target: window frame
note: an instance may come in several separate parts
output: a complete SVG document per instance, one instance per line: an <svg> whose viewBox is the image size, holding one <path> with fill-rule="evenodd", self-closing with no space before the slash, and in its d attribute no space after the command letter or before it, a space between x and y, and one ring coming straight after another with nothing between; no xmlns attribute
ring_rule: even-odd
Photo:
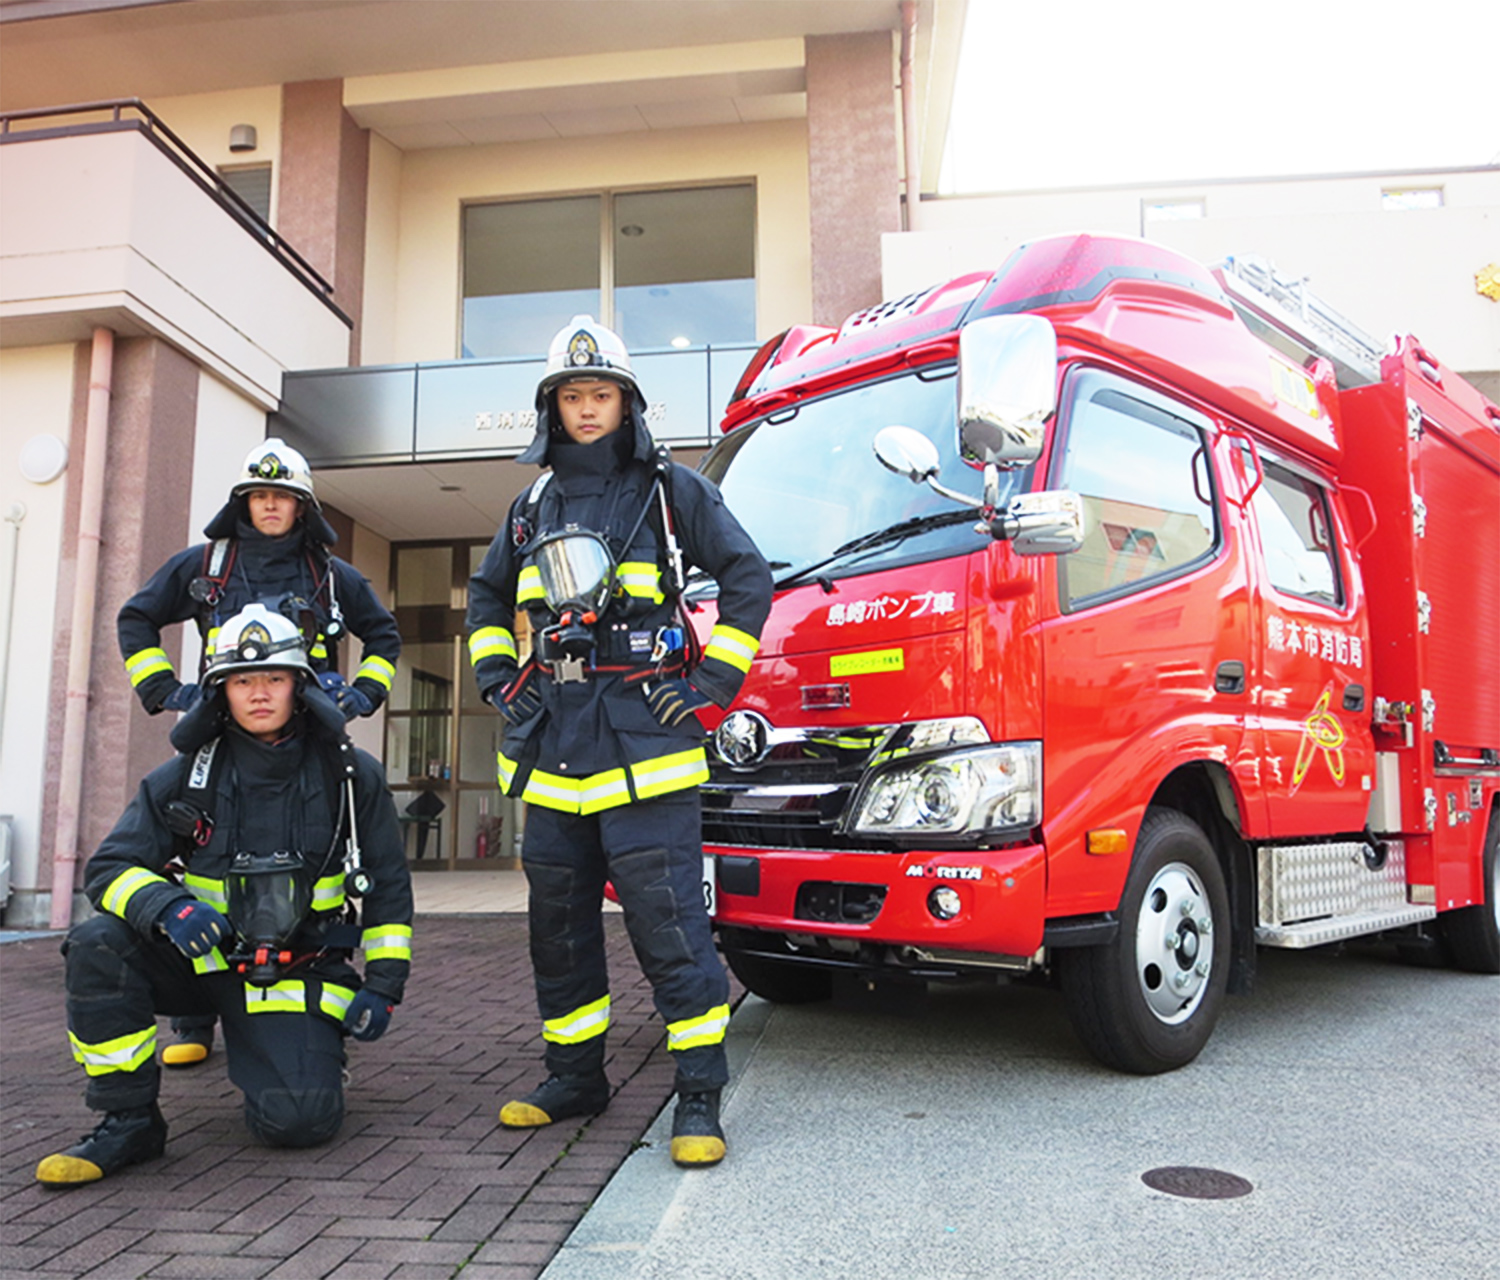
<svg viewBox="0 0 1500 1280"><path fill-rule="evenodd" d="M468 300L467 221L471 209L507 205L539 204L556 201L592 199L598 200L598 313L594 318L605 327L619 330L616 301L615 203L621 197L735 188L748 190L751 199L752 219L750 251L755 313L752 317L752 328L758 336L759 312L760 258L759 247L760 213L759 184L752 175L673 183L655 183L636 186L614 186L506 196L498 198L480 197L460 201L458 225L458 273L455 360L506 358L490 356L465 356L465 305ZM543 351L507 354L541 356Z"/></svg>
<svg viewBox="0 0 1500 1280"><path fill-rule="evenodd" d="M1066 488L1065 469L1078 406L1092 399L1096 388L1106 387L1158 414L1172 419L1195 434L1199 442L1194 465L1193 488L1198 493L1201 478L1206 478L1209 490L1207 505L1212 521L1209 544L1201 553L1157 573L1071 599L1068 586L1068 561L1076 552L1058 556L1056 583L1059 612L1064 615L1079 613L1165 585L1202 570L1225 554L1226 546L1222 488L1214 461L1215 444L1220 433L1219 425L1212 417L1154 386L1136 380L1113 368L1080 363L1067 371L1062 388L1052 456L1048 466L1048 485L1053 488ZM1155 425L1144 415L1140 420L1147 425Z"/></svg>
<svg viewBox="0 0 1500 1280"><path fill-rule="evenodd" d="M1317 493L1329 543L1326 554L1333 573L1335 597L1332 601L1288 589L1274 581L1270 562L1267 557L1263 521L1254 504L1264 489L1267 500L1276 502L1273 491L1263 482L1246 505L1255 528L1257 567L1263 578L1265 588L1279 597L1342 614L1348 611L1350 595L1347 569L1343 562L1339 525L1329 484L1309 469L1297 464L1295 460L1257 443L1262 472L1274 468L1312 487Z"/></svg>

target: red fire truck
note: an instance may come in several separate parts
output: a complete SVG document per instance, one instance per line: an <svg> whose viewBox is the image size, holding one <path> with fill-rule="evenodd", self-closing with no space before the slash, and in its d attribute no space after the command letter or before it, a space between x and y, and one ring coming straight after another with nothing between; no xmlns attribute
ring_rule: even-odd
<svg viewBox="0 0 1500 1280"><path fill-rule="evenodd" d="M1079 1038L1106 1065L1142 1074L1182 1067L1203 1049L1228 993L1250 990L1258 946L1300 948L1380 934L1473 972L1500 973L1500 568L1500 410L1409 336L1385 350L1257 259L1233 260L1212 271L1154 243L1075 234L1024 244L996 272L972 274L854 315L837 329L797 327L764 344L744 373L704 467L770 560L779 589L743 694L713 731L704 807L707 890L726 961L749 990L778 1003L823 999L841 974L861 984L1031 974L1056 982ZM711 624L712 599L701 597L694 623Z"/></svg>

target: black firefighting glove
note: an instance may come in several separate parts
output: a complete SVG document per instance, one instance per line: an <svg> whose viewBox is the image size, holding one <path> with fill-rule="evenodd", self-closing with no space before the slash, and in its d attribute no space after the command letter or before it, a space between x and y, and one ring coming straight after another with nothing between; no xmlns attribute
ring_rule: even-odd
<svg viewBox="0 0 1500 1280"><path fill-rule="evenodd" d="M181 953L191 959L207 955L223 940L232 936L233 930L229 921L213 907L197 899L179 899L168 906L159 919L158 924Z"/></svg>
<svg viewBox="0 0 1500 1280"><path fill-rule="evenodd" d="M354 1039L367 1042L379 1039L389 1026L394 1007L387 998L363 987L354 996L344 1016L343 1026Z"/></svg>
<svg viewBox="0 0 1500 1280"><path fill-rule="evenodd" d="M200 699L200 687L195 683L179 683L161 702L158 709L181 712L189 712Z"/></svg>
<svg viewBox="0 0 1500 1280"><path fill-rule="evenodd" d="M531 674L528 672L515 680L497 687L490 692L491 703L501 714L510 725L517 726L531 719L543 709L542 694Z"/></svg>
<svg viewBox="0 0 1500 1280"><path fill-rule="evenodd" d="M645 687L645 696L652 714L667 728L677 728L698 711L716 705L713 700L699 690L685 677L676 677L663 680Z"/></svg>

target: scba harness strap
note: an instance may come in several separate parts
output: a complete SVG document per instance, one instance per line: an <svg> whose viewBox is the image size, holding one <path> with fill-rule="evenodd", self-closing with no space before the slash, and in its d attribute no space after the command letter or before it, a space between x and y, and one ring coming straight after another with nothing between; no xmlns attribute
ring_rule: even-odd
<svg viewBox="0 0 1500 1280"><path fill-rule="evenodd" d="M656 567L661 591L660 599L672 604L680 625L659 628L656 633L631 629L627 623L605 617L596 627L596 657L589 670L596 672L629 672L628 682L653 676L682 674L694 667L702 654L693 628L686 622L685 611L697 608L685 601L686 574L683 553L677 538L672 493L673 464L668 446L657 444L652 464L652 475L640 513L619 546L619 555L627 556L643 525L649 520L655 536ZM547 470L531 484L524 508L512 518L512 540L518 556L524 557L543 537L542 502L555 473Z"/></svg>
<svg viewBox="0 0 1500 1280"><path fill-rule="evenodd" d="M287 614L304 632L315 656L333 662L336 645L346 630L338 600L332 558L325 548L321 558L305 545L303 551L313 584L311 601L298 601L310 615L310 621ZM188 594L197 603L194 619L202 641L200 660L200 680L213 653L214 618L238 559L239 540L229 536L205 544L200 574L189 583ZM326 599L326 608L319 607L320 596Z"/></svg>
<svg viewBox="0 0 1500 1280"><path fill-rule="evenodd" d="M355 807L355 760L353 744L346 737L339 743L340 767L335 766L324 749L315 748L323 767L329 796L338 795L331 845L311 877L313 882L311 905L313 910L343 910L344 919L323 929L317 951L352 951L361 945L361 930L355 901L372 887L372 879L362 866ZM228 912L229 898L225 882L191 873L192 856L210 843L216 828L212 804L218 790L226 755L219 750L223 738L216 738L195 751L183 780L182 794L163 805L163 819L174 837L173 868L184 887L222 912ZM332 894L326 884L328 871L343 843L343 873ZM316 952L308 952L299 959L309 959ZM320 908L320 897L327 903Z"/></svg>

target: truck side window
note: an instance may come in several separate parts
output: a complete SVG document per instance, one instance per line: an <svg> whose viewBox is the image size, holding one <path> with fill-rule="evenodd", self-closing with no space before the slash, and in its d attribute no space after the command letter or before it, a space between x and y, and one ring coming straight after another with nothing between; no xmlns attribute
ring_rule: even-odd
<svg viewBox="0 0 1500 1280"><path fill-rule="evenodd" d="M1066 609L1093 603L1163 580L1209 558L1218 541L1204 430L1186 417L1193 411L1170 412L1163 398L1092 370L1075 381L1061 470L1054 486L1076 490L1083 498L1086 536L1080 550L1059 558L1062 593Z"/></svg>
<svg viewBox="0 0 1500 1280"><path fill-rule="evenodd" d="M1257 525L1268 578L1276 590L1329 605L1340 605L1343 600L1333 542L1327 496L1319 485L1263 455L1264 480L1250 501Z"/></svg>

